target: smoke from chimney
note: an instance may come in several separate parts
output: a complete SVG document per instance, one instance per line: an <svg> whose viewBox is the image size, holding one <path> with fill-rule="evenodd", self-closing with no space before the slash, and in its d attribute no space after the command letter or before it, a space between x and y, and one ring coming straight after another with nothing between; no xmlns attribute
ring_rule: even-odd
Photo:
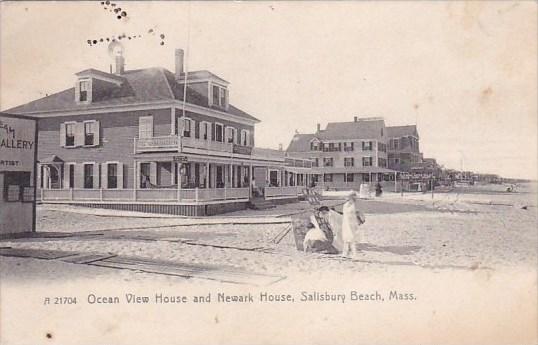
<svg viewBox="0 0 538 345"><path fill-rule="evenodd" d="M176 79L179 79L184 72L184 53L183 49L176 49L175 52L175 75Z"/></svg>

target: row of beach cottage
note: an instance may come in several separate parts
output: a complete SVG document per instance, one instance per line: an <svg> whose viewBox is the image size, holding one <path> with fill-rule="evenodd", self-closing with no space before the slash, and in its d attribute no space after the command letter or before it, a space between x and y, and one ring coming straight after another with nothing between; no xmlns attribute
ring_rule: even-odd
<svg viewBox="0 0 538 345"><path fill-rule="evenodd" d="M255 125L261 121L230 103L229 82L206 70L184 72L184 51L175 49L175 72L160 68L125 70L124 56L116 55L114 71L105 72L90 68L76 73L74 87L5 111L9 114L18 114L37 119L38 129L37 199L45 203L63 203L115 209L197 216L211 215L243 209L252 206L296 200L304 194L307 186L322 190L358 190L361 183L382 184L386 190L414 189L412 177L427 179L439 168L434 160L424 159L419 149L419 136L416 126L387 126L382 118L355 118L348 122L331 122L323 129L319 125L311 134L296 133L286 149L268 149L255 147Z"/></svg>

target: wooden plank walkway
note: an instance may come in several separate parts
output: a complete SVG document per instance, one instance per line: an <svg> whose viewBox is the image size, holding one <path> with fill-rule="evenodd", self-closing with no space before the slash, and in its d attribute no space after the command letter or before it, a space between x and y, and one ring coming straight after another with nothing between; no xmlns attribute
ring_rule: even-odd
<svg viewBox="0 0 538 345"><path fill-rule="evenodd" d="M0 256L29 258L51 260L56 260L68 263L89 265L119 269L125 269L141 271L148 273L178 276L185 278L193 278L213 280L228 283L254 285L257 286L265 286L273 284L286 278L282 276L254 273L233 267L217 265L196 264L171 261L158 260L149 258L117 256L110 253L101 253L52 250L21 248L0 248Z"/></svg>

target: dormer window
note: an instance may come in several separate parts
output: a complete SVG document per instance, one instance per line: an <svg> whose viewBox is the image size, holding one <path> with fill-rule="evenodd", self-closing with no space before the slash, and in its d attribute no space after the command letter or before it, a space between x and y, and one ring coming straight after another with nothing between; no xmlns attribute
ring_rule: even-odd
<svg viewBox="0 0 538 345"><path fill-rule="evenodd" d="M83 80L79 82L80 93L79 94L79 100L80 102L84 102L88 101L88 100L89 80Z"/></svg>
<svg viewBox="0 0 538 345"><path fill-rule="evenodd" d="M226 108L227 106L227 92L226 88L213 84L212 87L212 98L211 98L213 106L217 106L222 108Z"/></svg>

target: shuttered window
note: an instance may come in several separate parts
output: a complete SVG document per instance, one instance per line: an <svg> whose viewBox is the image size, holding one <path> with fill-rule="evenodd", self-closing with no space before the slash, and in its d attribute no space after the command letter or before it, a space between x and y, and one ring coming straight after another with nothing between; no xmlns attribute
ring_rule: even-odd
<svg viewBox="0 0 538 345"><path fill-rule="evenodd" d="M60 125L60 145L63 147L96 146L100 144L100 128L99 121L93 120L80 122L65 122Z"/></svg>
<svg viewBox="0 0 538 345"><path fill-rule="evenodd" d="M68 147L74 147L75 145L75 123L66 123L65 126L65 146Z"/></svg>
<svg viewBox="0 0 538 345"><path fill-rule="evenodd" d="M139 117L139 138L152 138L153 136L153 116L143 116Z"/></svg>

